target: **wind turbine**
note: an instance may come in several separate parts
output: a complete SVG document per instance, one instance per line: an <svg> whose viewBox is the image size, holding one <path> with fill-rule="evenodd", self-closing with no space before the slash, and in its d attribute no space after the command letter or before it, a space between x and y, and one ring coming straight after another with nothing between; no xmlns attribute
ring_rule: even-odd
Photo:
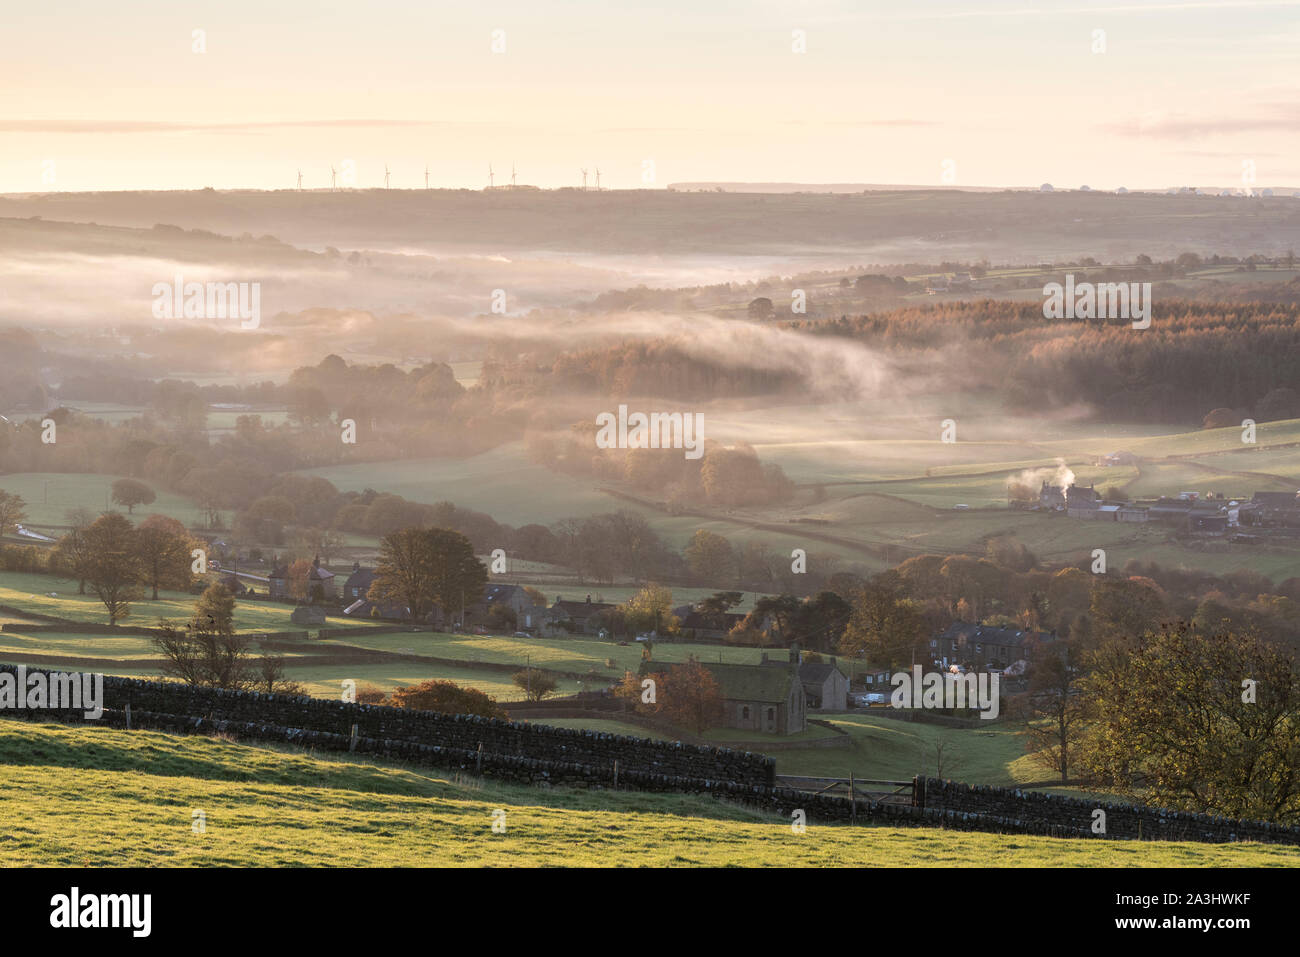
<svg viewBox="0 0 1300 957"><path fill-rule="evenodd" d="M511 183L511 187L514 188L516 184L516 178L515 165L512 159L512 168Z"/></svg>
<svg viewBox="0 0 1300 957"><path fill-rule="evenodd" d="M582 187L584 191L587 189L587 178L588 170L585 168L581 168L582 180Z"/></svg>
<svg viewBox="0 0 1300 957"><path fill-rule="evenodd" d="M600 178L601 174L599 168L595 168L596 180L596 188L599 192L601 188L600 183Z"/></svg>
<svg viewBox="0 0 1300 957"><path fill-rule="evenodd" d="M331 172L331 190L334 190L336 187L336 171L332 164L330 168Z"/></svg>
<svg viewBox="0 0 1300 957"><path fill-rule="evenodd" d="M491 163L489 163L489 189L494 188L494 176L493 169Z"/></svg>
<svg viewBox="0 0 1300 957"><path fill-rule="evenodd" d="M298 169L297 174L297 189L302 190L302 174L301 169Z"/></svg>
<svg viewBox="0 0 1300 957"><path fill-rule="evenodd" d="M385 180L385 189L389 189L389 183L390 173L387 164L385 166L384 182Z"/></svg>
<svg viewBox="0 0 1300 957"><path fill-rule="evenodd" d="M426 162L426 164L424 175L426 191L429 187L429 170Z"/></svg>

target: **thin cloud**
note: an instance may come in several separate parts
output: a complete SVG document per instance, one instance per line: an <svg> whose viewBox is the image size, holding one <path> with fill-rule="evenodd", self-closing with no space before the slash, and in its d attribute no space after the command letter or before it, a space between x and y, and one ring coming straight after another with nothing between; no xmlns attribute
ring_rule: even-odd
<svg viewBox="0 0 1300 957"><path fill-rule="evenodd" d="M1120 135L1176 139L1195 138L1219 134L1271 132L1281 131L1292 132L1300 125L1300 108L1288 105L1251 114L1195 118L1182 115L1150 119L1138 119L1104 125L1106 131Z"/></svg>
<svg viewBox="0 0 1300 957"><path fill-rule="evenodd" d="M290 128L358 128L443 127L473 126L480 124L452 122L389 119L332 119L328 120L297 120L199 124L164 121L102 120L0 120L0 132L11 133L129 134L134 133L198 133L221 132L247 133Z"/></svg>
<svg viewBox="0 0 1300 957"><path fill-rule="evenodd" d="M901 21L1020 17L1047 17L1091 14L1138 14L1204 10L1239 10L1300 7L1300 0L1188 0L1183 2L1076 7L1054 9L1035 7L975 10L955 10L926 13L913 13L871 18Z"/></svg>

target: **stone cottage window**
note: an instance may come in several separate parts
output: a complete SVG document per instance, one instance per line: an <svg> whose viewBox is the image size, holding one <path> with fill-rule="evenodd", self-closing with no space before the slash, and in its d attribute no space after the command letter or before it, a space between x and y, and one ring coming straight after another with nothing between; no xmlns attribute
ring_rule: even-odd
<svg viewBox="0 0 1300 957"><path fill-rule="evenodd" d="M742 719L748 720L750 716L750 710L749 706L742 706Z"/></svg>

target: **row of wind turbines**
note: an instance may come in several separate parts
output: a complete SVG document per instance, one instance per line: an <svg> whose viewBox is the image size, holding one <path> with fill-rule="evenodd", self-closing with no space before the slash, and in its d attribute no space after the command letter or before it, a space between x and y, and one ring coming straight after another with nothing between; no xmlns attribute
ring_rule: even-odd
<svg viewBox="0 0 1300 957"><path fill-rule="evenodd" d="M331 163L330 170L330 187L332 191L337 189L337 170ZM488 189L495 189L495 176L493 167L490 162L488 166L489 176ZM585 192L588 187L588 168L581 168L582 188ZM517 175L515 165L512 161L511 180L510 188L517 188ZM390 169L385 163L384 174L384 189L390 188ZM297 169L296 189L303 190L303 170ZM601 172L599 168L595 168L595 188L598 192L601 188ZM426 190L430 188L429 181L430 172L427 163L424 170L424 185Z"/></svg>

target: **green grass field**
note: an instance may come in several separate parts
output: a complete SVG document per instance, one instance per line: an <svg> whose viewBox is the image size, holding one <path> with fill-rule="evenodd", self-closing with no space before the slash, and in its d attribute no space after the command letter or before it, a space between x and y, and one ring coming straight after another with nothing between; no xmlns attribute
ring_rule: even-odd
<svg viewBox="0 0 1300 957"><path fill-rule="evenodd" d="M126 509L111 503L111 486L120 476L76 473L45 473L29 472L0 475L0 489L21 496L25 502L26 524L38 530L43 526L67 526L67 511L77 508L86 508L94 514L107 510L117 510L126 515ZM157 498L151 505L137 505L130 517L136 523L153 514L160 514L178 519L188 527L197 527L205 518L200 508L190 500L155 487L146 480L154 488Z"/></svg>
<svg viewBox="0 0 1300 957"><path fill-rule="evenodd" d="M80 622L108 624L108 617L103 605L88 589L86 595L78 594L78 582L50 575L0 571L0 603L29 611ZM147 599L131 603L130 617L118 624L149 627L156 626L159 618L181 621L192 617L196 594L162 590L157 601ZM306 630L290 621L293 606L278 603L245 601L237 603L235 617L236 631L241 632L265 632ZM364 626L368 623L339 616L327 619L327 627Z"/></svg>
<svg viewBox="0 0 1300 957"><path fill-rule="evenodd" d="M0 862L8 866L175 867L194 866L498 866L781 866L1002 866L1173 866L1188 867L1297 866L1300 849L1269 846L1070 840L937 830L810 825L799 835L781 818L707 798L625 792L536 789L454 777L448 773L211 739L3 720L0 724L0 756L7 784L0 792ZM493 833L494 814L504 813L505 833ZM196 812L202 811L203 830L196 834Z"/></svg>

